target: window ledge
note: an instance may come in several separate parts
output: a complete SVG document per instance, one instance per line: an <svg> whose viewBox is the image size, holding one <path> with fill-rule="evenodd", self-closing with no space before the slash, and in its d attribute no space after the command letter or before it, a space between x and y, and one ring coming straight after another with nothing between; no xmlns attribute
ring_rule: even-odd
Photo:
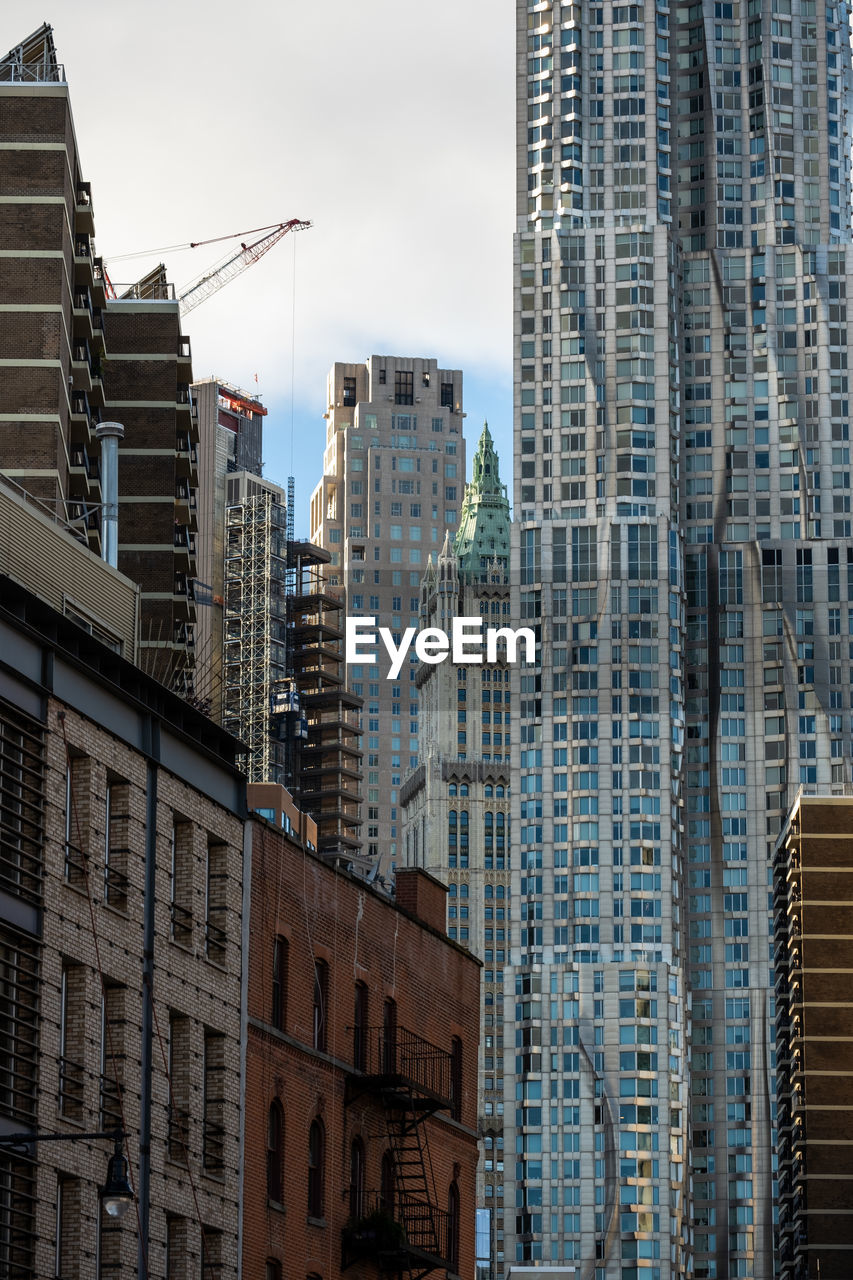
<svg viewBox="0 0 853 1280"><path fill-rule="evenodd" d="M308 1215L306 1220L308 1225L320 1228L327 1228L327 1222L325 1218L321 1217L315 1217Z"/></svg>
<svg viewBox="0 0 853 1280"><path fill-rule="evenodd" d="M286 1208L281 1202L274 1200L268 1197L267 1204L268 1209L272 1210L279 1214L284 1215L286 1214Z"/></svg>

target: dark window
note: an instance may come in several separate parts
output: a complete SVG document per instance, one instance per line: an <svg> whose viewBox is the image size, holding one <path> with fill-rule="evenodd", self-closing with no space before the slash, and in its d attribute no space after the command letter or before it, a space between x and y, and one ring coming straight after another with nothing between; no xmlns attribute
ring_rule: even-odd
<svg viewBox="0 0 853 1280"><path fill-rule="evenodd" d="M452 382L441 382L440 403L441 407L452 408L454 403L453 398L453 386Z"/></svg>
<svg viewBox="0 0 853 1280"><path fill-rule="evenodd" d="M351 407L356 405L356 379L353 377L344 377L343 382L343 398L342 403L344 407Z"/></svg>
<svg viewBox="0 0 853 1280"><path fill-rule="evenodd" d="M280 1030L284 1030L286 1023L287 986L288 966L288 940L281 935L275 938L273 964L271 1021L273 1026Z"/></svg>
<svg viewBox="0 0 853 1280"><path fill-rule="evenodd" d="M203 1080L203 1168L208 1174L221 1175L225 1171L225 1155L225 1034L205 1028L204 1039Z"/></svg>
<svg viewBox="0 0 853 1280"><path fill-rule="evenodd" d="M324 1052L327 1046L328 979L328 966L324 960L315 960L314 965L313 1027L313 1047Z"/></svg>
<svg viewBox="0 0 853 1280"><path fill-rule="evenodd" d="M383 1068L384 1074L394 1074L396 1070L397 1046L397 1009L396 1002L390 998L385 1001L383 1012Z"/></svg>
<svg viewBox="0 0 853 1280"><path fill-rule="evenodd" d="M267 1193L268 1199L278 1204L283 1203L283 1165L284 1143L284 1118L282 1106L278 1100L274 1100L270 1107L268 1119L267 1144Z"/></svg>
<svg viewBox="0 0 853 1280"><path fill-rule="evenodd" d="M458 1273L459 1265L459 1235L460 1213L460 1202L458 1186L455 1180L450 1186L448 1196L448 1270Z"/></svg>
<svg viewBox="0 0 853 1280"><path fill-rule="evenodd" d="M395 404L400 405L412 405L414 402L413 387L413 373L404 371L395 371Z"/></svg>
<svg viewBox="0 0 853 1280"><path fill-rule="evenodd" d="M451 1115L457 1121L461 1119L462 1086L462 1041L457 1037L453 1037L451 1047L450 1087L451 1091Z"/></svg>
<svg viewBox="0 0 853 1280"><path fill-rule="evenodd" d="M275 1259L267 1259L266 1263L265 1280L282 1280L282 1267L280 1262Z"/></svg>
<svg viewBox="0 0 853 1280"><path fill-rule="evenodd" d="M353 1142L351 1148L350 1191L350 1215L354 1218L363 1217L365 1212L365 1157L364 1146L360 1138L356 1138Z"/></svg>
<svg viewBox="0 0 853 1280"><path fill-rule="evenodd" d="M381 1207L389 1213L393 1213L395 1201L395 1175L393 1154L390 1150L386 1150L382 1157L380 1187L380 1195Z"/></svg>
<svg viewBox="0 0 853 1280"><path fill-rule="evenodd" d="M321 1120L316 1119L312 1122L309 1133L308 1168L308 1216L317 1219L323 1218L325 1139L324 1129Z"/></svg>
<svg viewBox="0 0 853 1280"><path fill-rule="evenodd" d="M355 989L354 1022L353 1065L357 1070L363 1071L367 1070L368 1037L368 988L363 982L357 982Z"/></svg>
<svg viewBox="0 0 853 1280"><path fill-rule="evenodd" d="M386 372L385 368L380 368L378 371L378 380L380 385L386 384Z"/></svg>

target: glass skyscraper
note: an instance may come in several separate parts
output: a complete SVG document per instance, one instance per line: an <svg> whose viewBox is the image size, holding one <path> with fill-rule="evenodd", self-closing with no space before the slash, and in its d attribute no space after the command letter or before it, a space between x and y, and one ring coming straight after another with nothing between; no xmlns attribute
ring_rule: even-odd
<svg viewBox="0 0 853 1280"><path fill-rule="evenodd" d="M540 664L516 670L513 931L505 1004L506 1151L514 1169L505 1245L507 1262L573 1266L588 1280L773 1277L776 1177L770 868L775 837L799 786L842 789L850 782L853 592L846 291L851 271L848 100L851 79L848 6L811 0L576 5L518 0L518 215L515 251L515 556L518 621L540 631Z"/></svg>

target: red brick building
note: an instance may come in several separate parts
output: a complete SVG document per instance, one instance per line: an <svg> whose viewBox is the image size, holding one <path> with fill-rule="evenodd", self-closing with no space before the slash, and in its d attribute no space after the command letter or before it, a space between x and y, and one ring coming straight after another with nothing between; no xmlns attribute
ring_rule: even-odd
<svg viewBox="0 0 853 1280"><path fill-rule="evenodd" d="M421 870L398 871L396 903L301 846L269 822L253 822L250 924L243 1245L243 1275L264 1280L331 1280L345 1272L354 1278L406 1271L419 1277L438 1270L473 1279L475 1267L476 1124L479 962L445 935L445 888Z"/></svg>

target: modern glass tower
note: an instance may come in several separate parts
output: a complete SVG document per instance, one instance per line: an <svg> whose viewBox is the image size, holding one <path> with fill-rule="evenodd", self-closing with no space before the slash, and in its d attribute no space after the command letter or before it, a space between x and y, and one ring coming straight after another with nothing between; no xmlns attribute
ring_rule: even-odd
<svg viewBox="0 0 853 1280"><path fill-rule="evenodd" d="M506 1253L514 1261L573 1265L592 1280L773 1276L775 1235L773 988L769 892L773 842L798 786L841 787L850 780L850 640L853 610L846 292L851 269L847 106L850 76L849 7L812 0L574 5L518 3L518 217L515 258L515 549L520 619L541 629L541 666L517 670L520 721L513 817L520 868L513 871L514 930L506 1014L506 1148L515 1152L515 1231Z"/></svg>

